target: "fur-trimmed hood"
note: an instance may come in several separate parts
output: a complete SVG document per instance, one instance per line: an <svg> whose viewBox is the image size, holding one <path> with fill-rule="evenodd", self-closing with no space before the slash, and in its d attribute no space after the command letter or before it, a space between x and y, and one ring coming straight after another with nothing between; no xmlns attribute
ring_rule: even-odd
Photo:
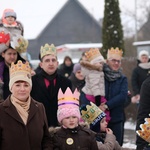
<svg viewBox="0 0 150 150"><path fill-rule="evenodd" d="M90 62L86 61L80 61L81 66L82 66L90 70L94 70L101 71L103 70L103 66L101 64L97 65L91 64Z"/></svg>
<svg viewBox="0 0 150 150"><path fill-rule="evenodd" d="M62 128L59 126L57 127L49 127L49 132L51 137L53 137L56 132L57 132ZM90 128L89 124L85 122L81 122L80 124L79 122L79 126L84 127L82 128L89 129Z"/></svg>

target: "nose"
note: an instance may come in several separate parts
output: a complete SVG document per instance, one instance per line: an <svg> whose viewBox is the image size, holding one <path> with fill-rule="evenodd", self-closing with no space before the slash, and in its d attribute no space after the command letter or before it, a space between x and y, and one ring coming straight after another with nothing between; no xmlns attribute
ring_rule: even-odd
<svg viewBox="0 0 150 150"><path fill-rule="evenodd" d="M26 87L22 86L21 85L20 90L24 91L22 90L25 90L25 88Z"/></svg>

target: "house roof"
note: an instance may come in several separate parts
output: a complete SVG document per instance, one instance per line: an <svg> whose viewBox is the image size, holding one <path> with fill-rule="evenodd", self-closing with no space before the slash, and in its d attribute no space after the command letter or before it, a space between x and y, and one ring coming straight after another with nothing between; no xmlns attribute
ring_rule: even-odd
<svg viewBox="0 0 150 150"><path fill-rule="evenodd" d="M62 5L60 5L59 9L57 9L54 13L53 11L53 15L50 16L49 19L45 20L45 26L43 26L42 30L39 30L39 31L36 35L29 39L30 40L40 37L40 36L45 29L46 31L46 29L49 25L55 18L56 17L60 14L63 9L65 9L66 5L68 5L71 1L70 0L66 0ZM94 21L99 27L100 25L98 22L89 12L79 1L80 0L74 0L81 8L88 16L90 16L93 21ZM44 17L43 18L44 20Z"/></svg>

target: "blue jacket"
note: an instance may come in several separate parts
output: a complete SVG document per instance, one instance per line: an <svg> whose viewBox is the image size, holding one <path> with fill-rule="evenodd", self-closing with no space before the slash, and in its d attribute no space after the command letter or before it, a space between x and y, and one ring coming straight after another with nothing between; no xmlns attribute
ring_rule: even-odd
<svg viewBox="0 0 150 150"><path fill-rule="evenodd" d="M110 122L114 123L119 122L124 120L124 104L127 97L128 91L128 87L127 78L123 75L115 81L109 81L105 79L105 96L107 100L107 101L106 105L107 104L110 111L110 114L111 118Z"/></svg>

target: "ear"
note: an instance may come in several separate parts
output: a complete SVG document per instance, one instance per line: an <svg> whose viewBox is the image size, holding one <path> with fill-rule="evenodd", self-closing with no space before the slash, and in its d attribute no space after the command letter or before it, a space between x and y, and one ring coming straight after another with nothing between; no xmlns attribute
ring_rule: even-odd
<svg viewBox="0 0 150 150"><path fill-rule="evenodd" d="M41 61L39 64L42 69L42 67L43 65Z"/></svg>
<svg viewBox="0 0 150 150"><path fill-rule="evenodd" d="M5 54L3 51L1 54L1 55L4 59Z"/></svg>

